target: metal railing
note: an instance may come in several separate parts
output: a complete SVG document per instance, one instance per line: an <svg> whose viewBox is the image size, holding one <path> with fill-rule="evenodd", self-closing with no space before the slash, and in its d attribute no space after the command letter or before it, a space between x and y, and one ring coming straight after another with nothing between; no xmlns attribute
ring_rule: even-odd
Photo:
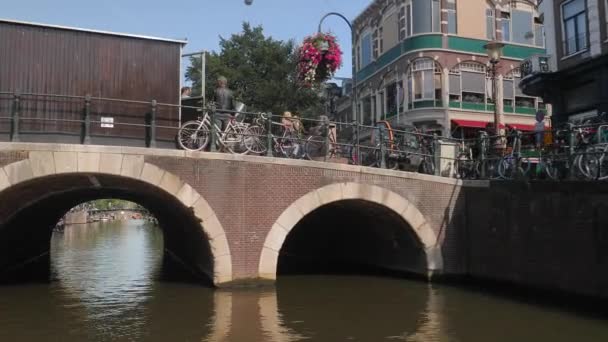
<svg viewBox="0 0 608 342"><path fill-rule="evenodd" d="M155 101L137 101L96 97L10 92L0 92L0 135L5 133L10 141L19 142L25 134L48 134L67 133L78 136L80 144L93 144L96 137L113 138L136 138L145 141L145 146L152 148L157 146L159 129L163 131L162 141L173 141L174 145L201 151L224 151L235 153L342 163L423 173L454 178L507 180L516 179L570 179L601 180L608 179L608 124L605 118L545 131L543 135L551 135L551 144L526 144L525 140L534 140L536 132L529 133L514 131L498 137L481 131L477 137L468 139L447 137L419 131L414 126L392 127L384 121L373 125L333 122L324 117L315 119L290 117L270 114L216 109L211 105L206 108L162 103ZM108 124L104 117L113 117L112 126L127 130L118 134L109 134L101 127ZM193 121L181 124L178 110L190 110L197 114ZM189 140L191 145L185 144L180 139Z"/></svg>

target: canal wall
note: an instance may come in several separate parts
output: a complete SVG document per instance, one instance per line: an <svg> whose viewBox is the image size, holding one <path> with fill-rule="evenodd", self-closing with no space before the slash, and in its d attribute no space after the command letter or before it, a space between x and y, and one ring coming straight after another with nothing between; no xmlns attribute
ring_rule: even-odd
<svg viewBox="0 0 608 342"><path fill-rule="evenodd" d="M458 235L466 274L474 278L495 280L530 287L608 298L608 184L583 182L540 182L534 183L494 182L487 188L466 188L466 223L457 225L464 228Z"/></svg>
<svg viewBox="0 0 608 342"><path fill-rule="evenodd" d="M65 224L67 225L80 224L85 224L89 222L89 219L87 211L77 211L73 212L68 212L65 216Z"/></svg>

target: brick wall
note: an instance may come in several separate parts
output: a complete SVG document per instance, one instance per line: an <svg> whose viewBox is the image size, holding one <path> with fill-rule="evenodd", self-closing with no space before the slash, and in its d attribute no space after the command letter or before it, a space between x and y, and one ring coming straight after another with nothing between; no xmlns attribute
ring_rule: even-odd
<svg viewBox="0 0 608 342"><path fill-rule="evenodd" d="M591 295L608 296L608 217L608 183L563 182L559 184L548 182L528 184L495 183L488 189L467 189L467 238L463 246L469 263L467 271L471 276L511 282L522 285Z"/></svg>
<svg viewBox="0 0 608 342"><path fill-rule="evenodd" d="M462 206L462 194L460 186L405 178L320 168L273 164L216 160L147 156L146 161L178 175L192 186L209 202L226 231L232 255L234 279L257 277L260 253L267 234L274 223L284 210L296 200L309 192L330 184L342 182L352 182L376 185L388 189L401 195L417 206L434 228L441 241L448 238L444 243L444 259L458 261L456 242L458 235L452 233L454 223L451 218L445 219L445 213L451 215L455 208ZM453 272L462 268L458 263L446 262L446 271Z"/></svg>

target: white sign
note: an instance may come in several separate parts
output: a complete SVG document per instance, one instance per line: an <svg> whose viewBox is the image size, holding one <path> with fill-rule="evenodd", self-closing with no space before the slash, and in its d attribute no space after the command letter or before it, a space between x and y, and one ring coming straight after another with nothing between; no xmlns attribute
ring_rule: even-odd
<svg viewBox="0 0 608 342"><path fill-rule="evenodd" d="M101 117L101 127L104 128L113 128L114 126L114 124L113 117Z"/></svg>

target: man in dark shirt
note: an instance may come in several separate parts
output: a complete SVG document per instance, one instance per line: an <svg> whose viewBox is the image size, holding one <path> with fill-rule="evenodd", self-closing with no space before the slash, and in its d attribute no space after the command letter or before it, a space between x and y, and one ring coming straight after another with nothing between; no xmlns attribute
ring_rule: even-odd
<svg viewBox="0 0 608 342"><path fill-rule="evenodd" d="M234 116L234 113L230 113L222 112L222 110L227 110L231 111L235 109L235 103L233 93L227 86L227 79L221 75L218 79L217 86L214 96L214 100L216 107L218 111L215 116L216 120L216 125L224 132L227 123L230 118Z"/></svg>

